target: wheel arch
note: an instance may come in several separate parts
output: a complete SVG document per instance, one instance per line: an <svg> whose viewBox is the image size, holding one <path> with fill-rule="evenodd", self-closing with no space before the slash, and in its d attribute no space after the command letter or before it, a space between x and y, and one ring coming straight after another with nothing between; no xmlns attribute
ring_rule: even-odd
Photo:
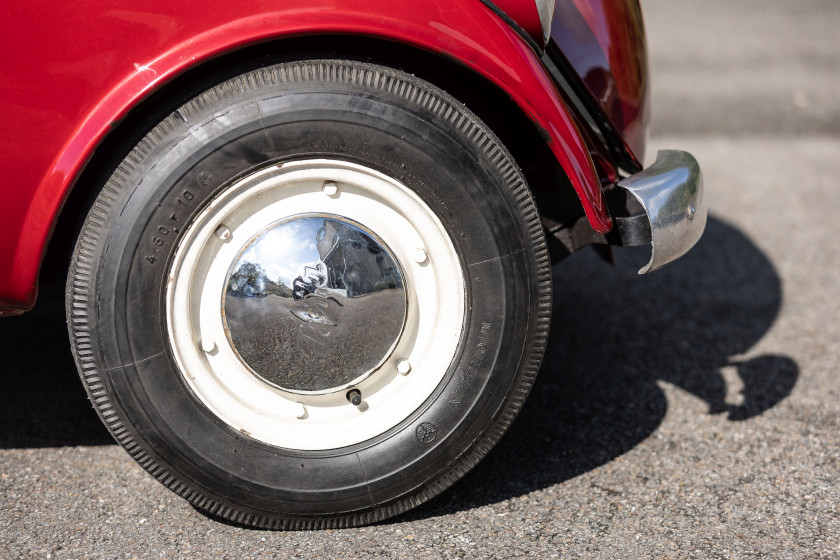
<svg viewBox="0 0 840 560"><path fill-rule="evenodd" d="M456 47L444 38L388 36L384 30L379 34L288 34L261 39L266 30L252 31L252 37L222 48L218 44L190 45L192 56L172 51L152 64L142 66L98 104L71 138L36 192L30 211L53 216L49 221L27 220L42 227L33 238L44 240L39 254L18 262L18 281L31 277L30 286L35 286L41 260L45 277L63 274L76 229L92 190L109 171L109 163L119 158L154 122L214 81L248 69L261 61L301 55L355 57L372 62L393 65L426 79L462 100L485 121L511 151L531 184L541 212L586 215L595 231L608 231L612 225L592 163L580 134L534 52L504 23L493 30L500 40L490 53L462 42ZM35 303L35 289L22 307L29 308ZM507 61L490 55L506 52ZM512 75L521 83L508 82Z"/></svg>

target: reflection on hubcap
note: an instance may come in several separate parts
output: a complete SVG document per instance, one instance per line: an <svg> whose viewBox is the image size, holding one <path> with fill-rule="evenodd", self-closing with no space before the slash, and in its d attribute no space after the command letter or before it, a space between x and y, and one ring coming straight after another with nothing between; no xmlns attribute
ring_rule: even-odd
<svg viewBox="0 0 840 560"><path fill-rule="evenodd" d="M227 335L242 362L261 379L290 392L321 392L336 391L361 381L388 358L401 337L407 314L407 299L402 272L387 246L372 233L348 219L335 215L308 214L293 217L274 224L250 240L229 269L223 305Z"/></svg>

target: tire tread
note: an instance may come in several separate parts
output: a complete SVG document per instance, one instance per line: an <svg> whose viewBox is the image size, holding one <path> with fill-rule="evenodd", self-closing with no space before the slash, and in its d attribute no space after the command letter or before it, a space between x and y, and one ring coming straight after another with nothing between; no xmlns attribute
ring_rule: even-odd
<svg viewBox="0 0 840 560"><path fill-rule="evenodd" d="M434 86L407 74L365 63L336 60L295 62L258 69L216 85L178 108L150 131L125 158L102 188L83 226L76 245L67 284L67 318L73 353L90 399L112 435L137 463L165 486L207 513L234 523L271 529L294 530L334 529L373 523L398 515L425 502L444 491L471 470L499 441L525 402L538 372L547 340L551 310L551 268L542 228L534 199L511 155L495 136L465 107ZM133 432L118 416L94 358L93 338L88 310L97 308L96 294L91 292L96 254L106 242L105 235L108 216L131 187L131 178L142 161L162 143L173 129L197 121L220 102L246 96L266 88L312 80L362 86L398 97L448 122L469 139L496 168L519 211L534 259L532 265L538 302L535 306L537 317L533 320L531 341L520 360L522 366L515 385L493 423L451 467L419 491L366 511L326 517L287 517L262 515L210 497L199 488L190 487L169 472L139 444Z"/></svg>

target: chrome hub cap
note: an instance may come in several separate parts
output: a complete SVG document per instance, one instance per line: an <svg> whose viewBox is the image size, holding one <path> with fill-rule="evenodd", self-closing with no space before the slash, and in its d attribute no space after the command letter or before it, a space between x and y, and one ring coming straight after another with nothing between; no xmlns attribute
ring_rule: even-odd
<svg viewBox="0 0 840 560"><path fill-rule="evenodd" d="M230 269L223 307L229 342L245 365L264 381L291 392L325 392L345 389L360 382L375 370L390 356L402 333L407 313L407 299L400 269L389 249L370 232L343 217L332 215L296 216L272 226L249 241Z"/></svg>
<svg viewBox="0 0 840 560"><path fill-rule="evenodd" d="M465 294L461 264L444 227L426 204L402 183L364 166L333 160L307 160L268 167L233 184L209 203L184 234L170 267L166 303L167 330L172 353L186 384L208 409L236 430L272 445L301 450L333 449L365 441L396 426L426 401L447 373L459 343L464 322Z"/></svg>

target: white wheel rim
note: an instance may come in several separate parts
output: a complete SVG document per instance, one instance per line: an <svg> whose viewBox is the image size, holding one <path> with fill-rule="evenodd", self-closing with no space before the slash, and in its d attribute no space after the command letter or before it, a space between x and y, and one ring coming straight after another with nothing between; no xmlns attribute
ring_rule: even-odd
<svg viewBox="0 0 840 560"><path fill-rule="evenodd" d="M334 449L359 443L384 433L404 420L427 400L443 379L459 345L464 321L465 293L460 261L441 222L424 202L400 182L364 166L333 160L307 160L268 167L235 183L214 199L191 225L178 246L170 271L166 297L166 316L170 346L182 376L193 392L214 414L235 429L265 443L289 449L310 450ZM229 271L247 242L276 222L310 214L326 214L343 217L364 226L385 243L401 268L408 302L404 327L398 341L376 369L353 385L364 398L358 407L347 401L346 386L315 394L288 391L264 381L243 363L227 335L221 309Z"/></svg>

